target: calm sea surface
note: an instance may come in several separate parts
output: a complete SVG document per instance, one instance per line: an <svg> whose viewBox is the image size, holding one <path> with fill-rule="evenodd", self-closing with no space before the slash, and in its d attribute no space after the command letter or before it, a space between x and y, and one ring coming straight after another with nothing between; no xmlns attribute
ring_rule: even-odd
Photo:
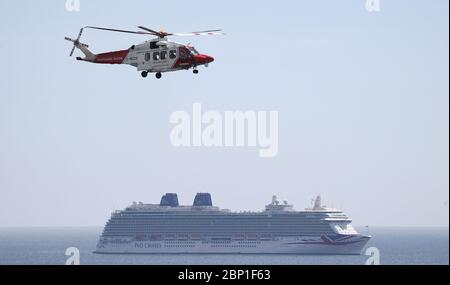
<svg viewBox="0 0 450 285"><path fill-rule="evenodd" d="M169 264L188 265L211 264L248 264L252 265L283 264L354 264L363 265L368 256L358 256L270 255L217 255L213 254L203 255L188 255L184 254L170 255L157 254L153 255L100 255L92 253L102 229L96 228L0 228L0 264L65 264L66 259L65 250L69 247L77 247L80 251L82 264ZM376 247L380 250L381 264L449 264L449 228L370 228L370 233L373 237L367 247ZM364 228L360 231L365 233Z"/></svg>

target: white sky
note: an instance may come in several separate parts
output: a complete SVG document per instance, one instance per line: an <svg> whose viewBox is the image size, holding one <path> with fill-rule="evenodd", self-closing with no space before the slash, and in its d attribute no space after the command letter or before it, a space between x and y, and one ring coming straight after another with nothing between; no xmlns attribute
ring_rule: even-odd
<svg viewBox="0 0 450 285"><path fill-rule="evenodd" d="M0 2L0 51L2 55L0 76L0 226L103 226L113 209L121 209L133 201L158 202L165 192L178 192L181 203L191 204L196 192L211 192L215 205L236 210L261 210L274 193L287 199L299 209L309 206L312 197L320 193L328 206L340 207L352 217L356 225L411 226L448 226L449 167L448 0L381 1L381 12L367 13L363 0L343 1L223 1L213 4L209 1L100 1L81 1L81 12L65 12L65 1L19 1L5 0ZM144 80L131 66L108 66L77 62L68 56L71 47L63 36L74 37L85 24L133 30L138 25L175 32L221 28L228 34L224 37L184 38L174 40L195 45L200 52L214 56L217 60L195 77L190 71L167 74L159 82L152 76ZM179 110L191 111L194 102L201 102L204 110L275 110L279 112L279 155L273 159L260 159L257 148L214 149L200 148L177 149L170 145L170 113ZM90 45L94 53L122 49L145 40L142 36L92 31L86 31L82 40Z"/></svg>

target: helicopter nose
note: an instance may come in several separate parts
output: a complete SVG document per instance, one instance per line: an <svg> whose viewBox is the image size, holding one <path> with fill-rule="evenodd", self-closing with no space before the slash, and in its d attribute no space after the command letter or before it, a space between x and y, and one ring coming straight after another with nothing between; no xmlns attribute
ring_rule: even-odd
<svg viewBox="0 0 450 285"><path fill-rule="evenodd" d="M214 58L210 56L206 55L205 58L206 56L206 62L209 63L213 62L214 60Z"/></svg>
<svg viewBox="0 0 450 285"><path fill-rule="evenodd" d="M206 64L210 63L214 61L214 58L210 56L201 54L200 55L196 55L195 58L197 63L202 64Z"/></svg>

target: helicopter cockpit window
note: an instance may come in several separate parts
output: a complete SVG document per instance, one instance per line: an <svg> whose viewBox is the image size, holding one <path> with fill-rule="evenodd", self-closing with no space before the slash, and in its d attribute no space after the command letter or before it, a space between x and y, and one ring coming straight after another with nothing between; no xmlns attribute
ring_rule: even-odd
<svg viewBox="0 0 450 285"><path fill-rule="evenodd" d="M186 59L190 57L191 55L191 54L190 50L184 47L180 47L179 50L181 60L182 59Z"/></svg>
<svg viewBox="0 0 450 285"><path fill-rule="evenodd" d="M169 58L171 59L175 59L177 56L177 51L175 50L170 50L169 53Z"/></svg>
<svg viewBox="0 0 450 285"><path fill-rule="evenodd" d="M200 54L199 53L193 46L188 46L189 51L193 54L196 55Z"/></svg>
<svg viewBox="0 0 450 285"><path fill-rule="evenodd" d="M165 60L167 56L167 51L161 51L160 54L160 58L161 60Z"/></svg>
<svg viewBox="0 0 450 285"><path fill-rule="evenodd" d="M158 52L154 52L153 55L153 60L159 60L160 58L160 53Z"/></svg>

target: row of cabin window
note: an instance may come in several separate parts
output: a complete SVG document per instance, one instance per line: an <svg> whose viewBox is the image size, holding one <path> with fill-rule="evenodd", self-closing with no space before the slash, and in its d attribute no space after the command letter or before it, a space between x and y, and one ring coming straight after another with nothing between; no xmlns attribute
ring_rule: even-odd
<svg viewBox="0 0 450 285"><path fill-rule="evenodd" d="M159 52L153 52L152 55L153 60L165 60L167 57L167 51L161 51ZM169 58L171 59L175 59L177 56L177 51L175 50L170 50L169 53ZM151 53L146 53L145 56L145 61L149 61L151 58Z"/></svg>

